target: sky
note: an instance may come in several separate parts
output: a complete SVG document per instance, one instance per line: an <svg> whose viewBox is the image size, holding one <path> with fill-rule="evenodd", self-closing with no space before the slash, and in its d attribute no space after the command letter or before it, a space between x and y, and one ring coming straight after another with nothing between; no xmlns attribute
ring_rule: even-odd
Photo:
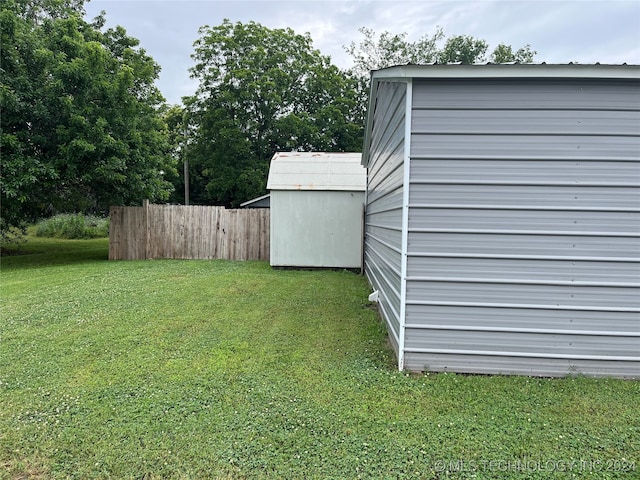
<svg viewBox="0 0 640 480"><path fill-rule="evenodd" d="M105 10L108 27L123 26L129 35L138 39L141 47L163 68L156 84L170 104L181 104L181 97L193 94L199 84L189 76L189 68L194 65L191 56L200 26L218 26L225 18L235 22L254 21L270 28L292 28L297 34L309 33L316 48L330 57L336 66L344 68L351 66L350 58L344 50L344 46L362 40L359 27L367 27L378 33L385 31L395 34L407 33L407 40L414 41L425 35L432 36L440 26L446 37L463 34L487 40L490 52L500 43L511 45L516 49L528 44L537 52L535 62L558 63L577 62L581 63L640 64L640 0L337 0L241 0L229 1L207 0L92 0L84 5L88 21Z"/></svg>

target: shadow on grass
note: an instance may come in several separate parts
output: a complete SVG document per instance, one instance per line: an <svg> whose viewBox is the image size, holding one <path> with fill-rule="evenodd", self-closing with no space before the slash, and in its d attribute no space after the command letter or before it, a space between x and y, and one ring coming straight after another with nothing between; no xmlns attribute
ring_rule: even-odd
<svg viewBox="0 0 640 480"><path fill-rule="evenodd" d="M0 259L0 268L4 270L77 264L108 260L108 238L85 240L71 240L42 238L27 236L26 242L18 244L9 244L2 246L2 255Z"/></svg>

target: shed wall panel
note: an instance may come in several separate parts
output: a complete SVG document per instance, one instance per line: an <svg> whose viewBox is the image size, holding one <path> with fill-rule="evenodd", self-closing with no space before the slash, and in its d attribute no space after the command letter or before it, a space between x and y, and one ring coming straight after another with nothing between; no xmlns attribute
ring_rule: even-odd
<svg viewBox="0 0 640 480"><path fill-rule="evenodd" d="M402 196L402 189L398 189L390 192L389 191L379 192L379 195L369 197L368 202L368 212L375 213L384 211L401 209Z"/></svg>
<svg viewBox="0 0 640 480"><path fill-rule="evenodd" d="M399 230L376 226L369 224L367 226L367 238L376 241L386 248L390 250L388 257L393 264L397 266L397 271L400 271L400 251L399 246L401 242L401 233Z"/></svg>
<svg viewBox="0 0 640 480"><path fill-rule="evenodd" d="M362 268L362 222L353 219L361 220L364 201L364 192L354 191L315 191L271 190L271 242L270 261L272 266Z"/></svg>
<svg viewBox="0 0 640 480"><path fill-rule="evenodd" d="M624 187L636 188L640 177L637 164L626 161L583 161L577 157L571 161L561 160L543 160L538 157L534 159L521 155L521 150L516 149L511 153L519 158L507 158L497 159L495 153L486 153L481 150L468 148L469 154L473 153L475 158L460 159L460 155L451 155L450 159L439 155L432 158L420 157L412 157L412 180L418 184L485 185L494 185L500 187L515 185L546 186L587 187L591 186L615 188ZM617 194L613 190L608 194ZM414 194L422 194L418 191Z"/></svg>
<svg viewBox="0 0 640 480"><path fill-rule="evenodd" d="M375 169L370 170L368 178L368 184L372 193L379 191L382 193L390 186L395 186L402 185L403 171L403 155L402 146L397 146L392 150L384 152L384 157L380 159L385 161L383 166Z"/></svg>
<svg viewBox="0 0 640 480"><path fill-rule="evenodd" d="M468 108L456 110L440 109L430 109L414 110L414 132L431 135L438 134L448 134L453 131L458 134L493 135L498 131L502 135L556 135L558 131L571 136L585 135L606 136L636 135L640 117L640 111L581 110L556 110L551 119L548 110L519 109L509 110L502 109L497 116L494 110L483 109L471 110L476 101Z"/></svg>
<svg viewBox="0 0 640 480"><path fill-rule="evenodd" d="M412 124L404 368L421 370L558 375L571 373L640 377L640 82L590 79L414 80Z"/></svg>
<svg viewBox="0 0 640 480"><path fill-rule="evenodd" d="M640 84L623 79L532 79L473 79L417 80L413 95L414 111L426 109L467 110L485 110L499 115L504 111L519 110L534 111L545 110L551 112L568 110L577 112L595 110L602 110L614 112L638 112L638 105L640 97ZM421 130L419 122L415 128ZM430 87L423 88L428 82ZM472 88L467 87L472 84Z"/></svg>
<svg viewBox="0 0 640 480"><path fill-rule="evenodd" d="M638 212L630 211L594 211L590 210L578 211L565 210L503 209L485 208L437 208L433 207L413 208L409 228L413 229L473 232L507 231L515 233L528 232L566 232L570 234L580 233L585 235L630 236L640 239L640 226L638 222Z"/></svg>
<svg viewBox="0 0 640 480"><path fill-rule="evenodd" d="M503 207L518 210L526 208L549 208L561 210L571 210L580 209L593 211L595 207L601 211L621 209L625 211L631 211L640 210L640 197L635 187L602 188L598 187L555 185L548 186L540 185L531 186L521 185L430 184L428 189L421 189L409 192L411 205L416 207L427 206L453 206L462 204L467 208L483 209L481 208Z"/></svg>
<svg viewBox="0 0 640 480"><path fill-rule="evenodd" d="M465 255L497 257L514 257L557 258L569 261L580 259L602 259L638 262L638 238L628 237L587 236L559 234L553 235L549 234L541 235L522 233L517 234L501 233L485 233L409 232L409 255L418 256L441 255L461 256Z"/></svg>
<svg viewBox="0 0 640 480"><path fill-rule="evenodd" d="M426 349L434 351L438 350L457 351L462 354L468 354L498 352L506 356L536 356L540 358L571 358L577 361L581 358L595 360L608 357L617 360L637 361L637 337L626 335L608 335L601 333L588 335L564 333L542 333L515 331L486 331L469 328L462 330L432 329L418 329L406 328L406 347L407 351ZM615 354L611 353L610 346L614 342L617 346Z"/></svg>
<svg viewBox="0 0 640 480"><path fill-rule="evenodd" d="M427 134L414 132L412 139L411 150L415 156L468 158L477 155L480 151L485 157L496 158L507 158L516 152L520 158L524 157L528 159L553 159L572 158L583 161L600 160L610 157L617 158L626 158L640 149L640 139L632 136L615 137L611 135L591 135L587 136L569 135L518 135L490 134L474 135L450 134Z"/></svg>
<svg viewBox="0 0 640 480"><path fill-rule="evenodd" d="M373 112L374 127L369 148L370 155L367 174L367 204L365 218L364 256L365 260L365 273L374 290L380 291L379 302L380 312L387 326L392 346L398 353L400 332L401 292L402 210L404 170L405 137L406 83L383 82L378 85L376 101Z"/></svg>
<svg viewBox="0 0 640 480"><path fill-rule="evenodd" d="M488 278L473 282L463 281L449 282L436 280L432 281L420 279L407 281L407 303L422 302L432 302L437 304L494 305L507 307L522 306L544 308L561 308L566 310L581 309L595 309L607 312L611 310L640 311L640 296L638 296L638 283L628 287L611 287L605 286L553 284L547 283L533 284L526 278L519 281Z"/></svg>
<svg viewBox="0 0 640 480"><path fill-rule="evenodd" d="M637 318L637 312L612 311L603 316L601 311L589 310L572 311L570 315L566 315L566 311L552 308L498 307L481 307L477 305L408 305L406 323L409 328L446 328L452 330L464 329L532 332L543 333L553 333L582 332L586 334L597 333L623 333L630 336L638 336L640 333L634 323ZM519 324L514 324L513 317L520 318Z"/></svg>
<svg viewBox="0 0 640 480"><path fill-rule="evenodd" d="M408 266L408 278L453 280L462 279L481 281L491 277L507 281L516 281L525 278L530 282L549 282L565 284L590 285L588 284L604 285L635 284L640 277L640 262L620 262L579 260L575 259L569 262L565 260L517 258L466 257L446 256L440 257L427 256L423 257L414 257Z"/></svg>
<svg viewBox="0 0 640 480"><path fill-rule="evenodd" d="M405 362L415 370L428 371L441 371L462 372L476 374L497 374L543 376L564 376L568 374L576 374L580 372L589 372L589 376L605 377L637 378L640 367L640 361L598 360L581 359L577 361L571 358L546 358L538 356L516 356L512 351L510 355L503 355L498 352L491 353L477 352L470 354L461 354L454 351L448 352L436 351L424 352L405 351Z"/></svg>

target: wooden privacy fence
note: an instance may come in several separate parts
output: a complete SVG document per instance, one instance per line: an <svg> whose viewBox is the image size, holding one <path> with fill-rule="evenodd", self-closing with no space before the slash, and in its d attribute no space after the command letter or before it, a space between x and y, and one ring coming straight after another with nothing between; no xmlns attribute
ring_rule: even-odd
<svg viewBox="0 0 640 480"><path fill-rule="evenodd" d="M111 207L110 212L109 247L109 260L167 259L219 259L242 260L269 260L270 209L227 209L223 207L201 206L152 205L145 201L142 207Z"/></svg>

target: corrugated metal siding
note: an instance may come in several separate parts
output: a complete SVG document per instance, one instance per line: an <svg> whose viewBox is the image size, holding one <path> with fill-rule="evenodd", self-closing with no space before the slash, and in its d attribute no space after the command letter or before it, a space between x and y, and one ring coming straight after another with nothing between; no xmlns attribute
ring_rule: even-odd
<svg viewBox="0 0 640 480"><path fill-rule="evenodd" d="M397 352L400 334L401 290L402 217L402 206L403 192L406 95L406 83L380 82L378 88L373 117L374 126L372 131L369 149L367 200L365 226L365 272L373 288L380 292L379 307L388 328L392 344Z"/></svg>
<svg viewBox="0 0 640 480"><path fill-rule="evenodd" d="M415 370L561 375L572 373L640 377L640 86L637 81L598 80L594 79L414 80L407 277L407 295L404 368Z"/></svg>

